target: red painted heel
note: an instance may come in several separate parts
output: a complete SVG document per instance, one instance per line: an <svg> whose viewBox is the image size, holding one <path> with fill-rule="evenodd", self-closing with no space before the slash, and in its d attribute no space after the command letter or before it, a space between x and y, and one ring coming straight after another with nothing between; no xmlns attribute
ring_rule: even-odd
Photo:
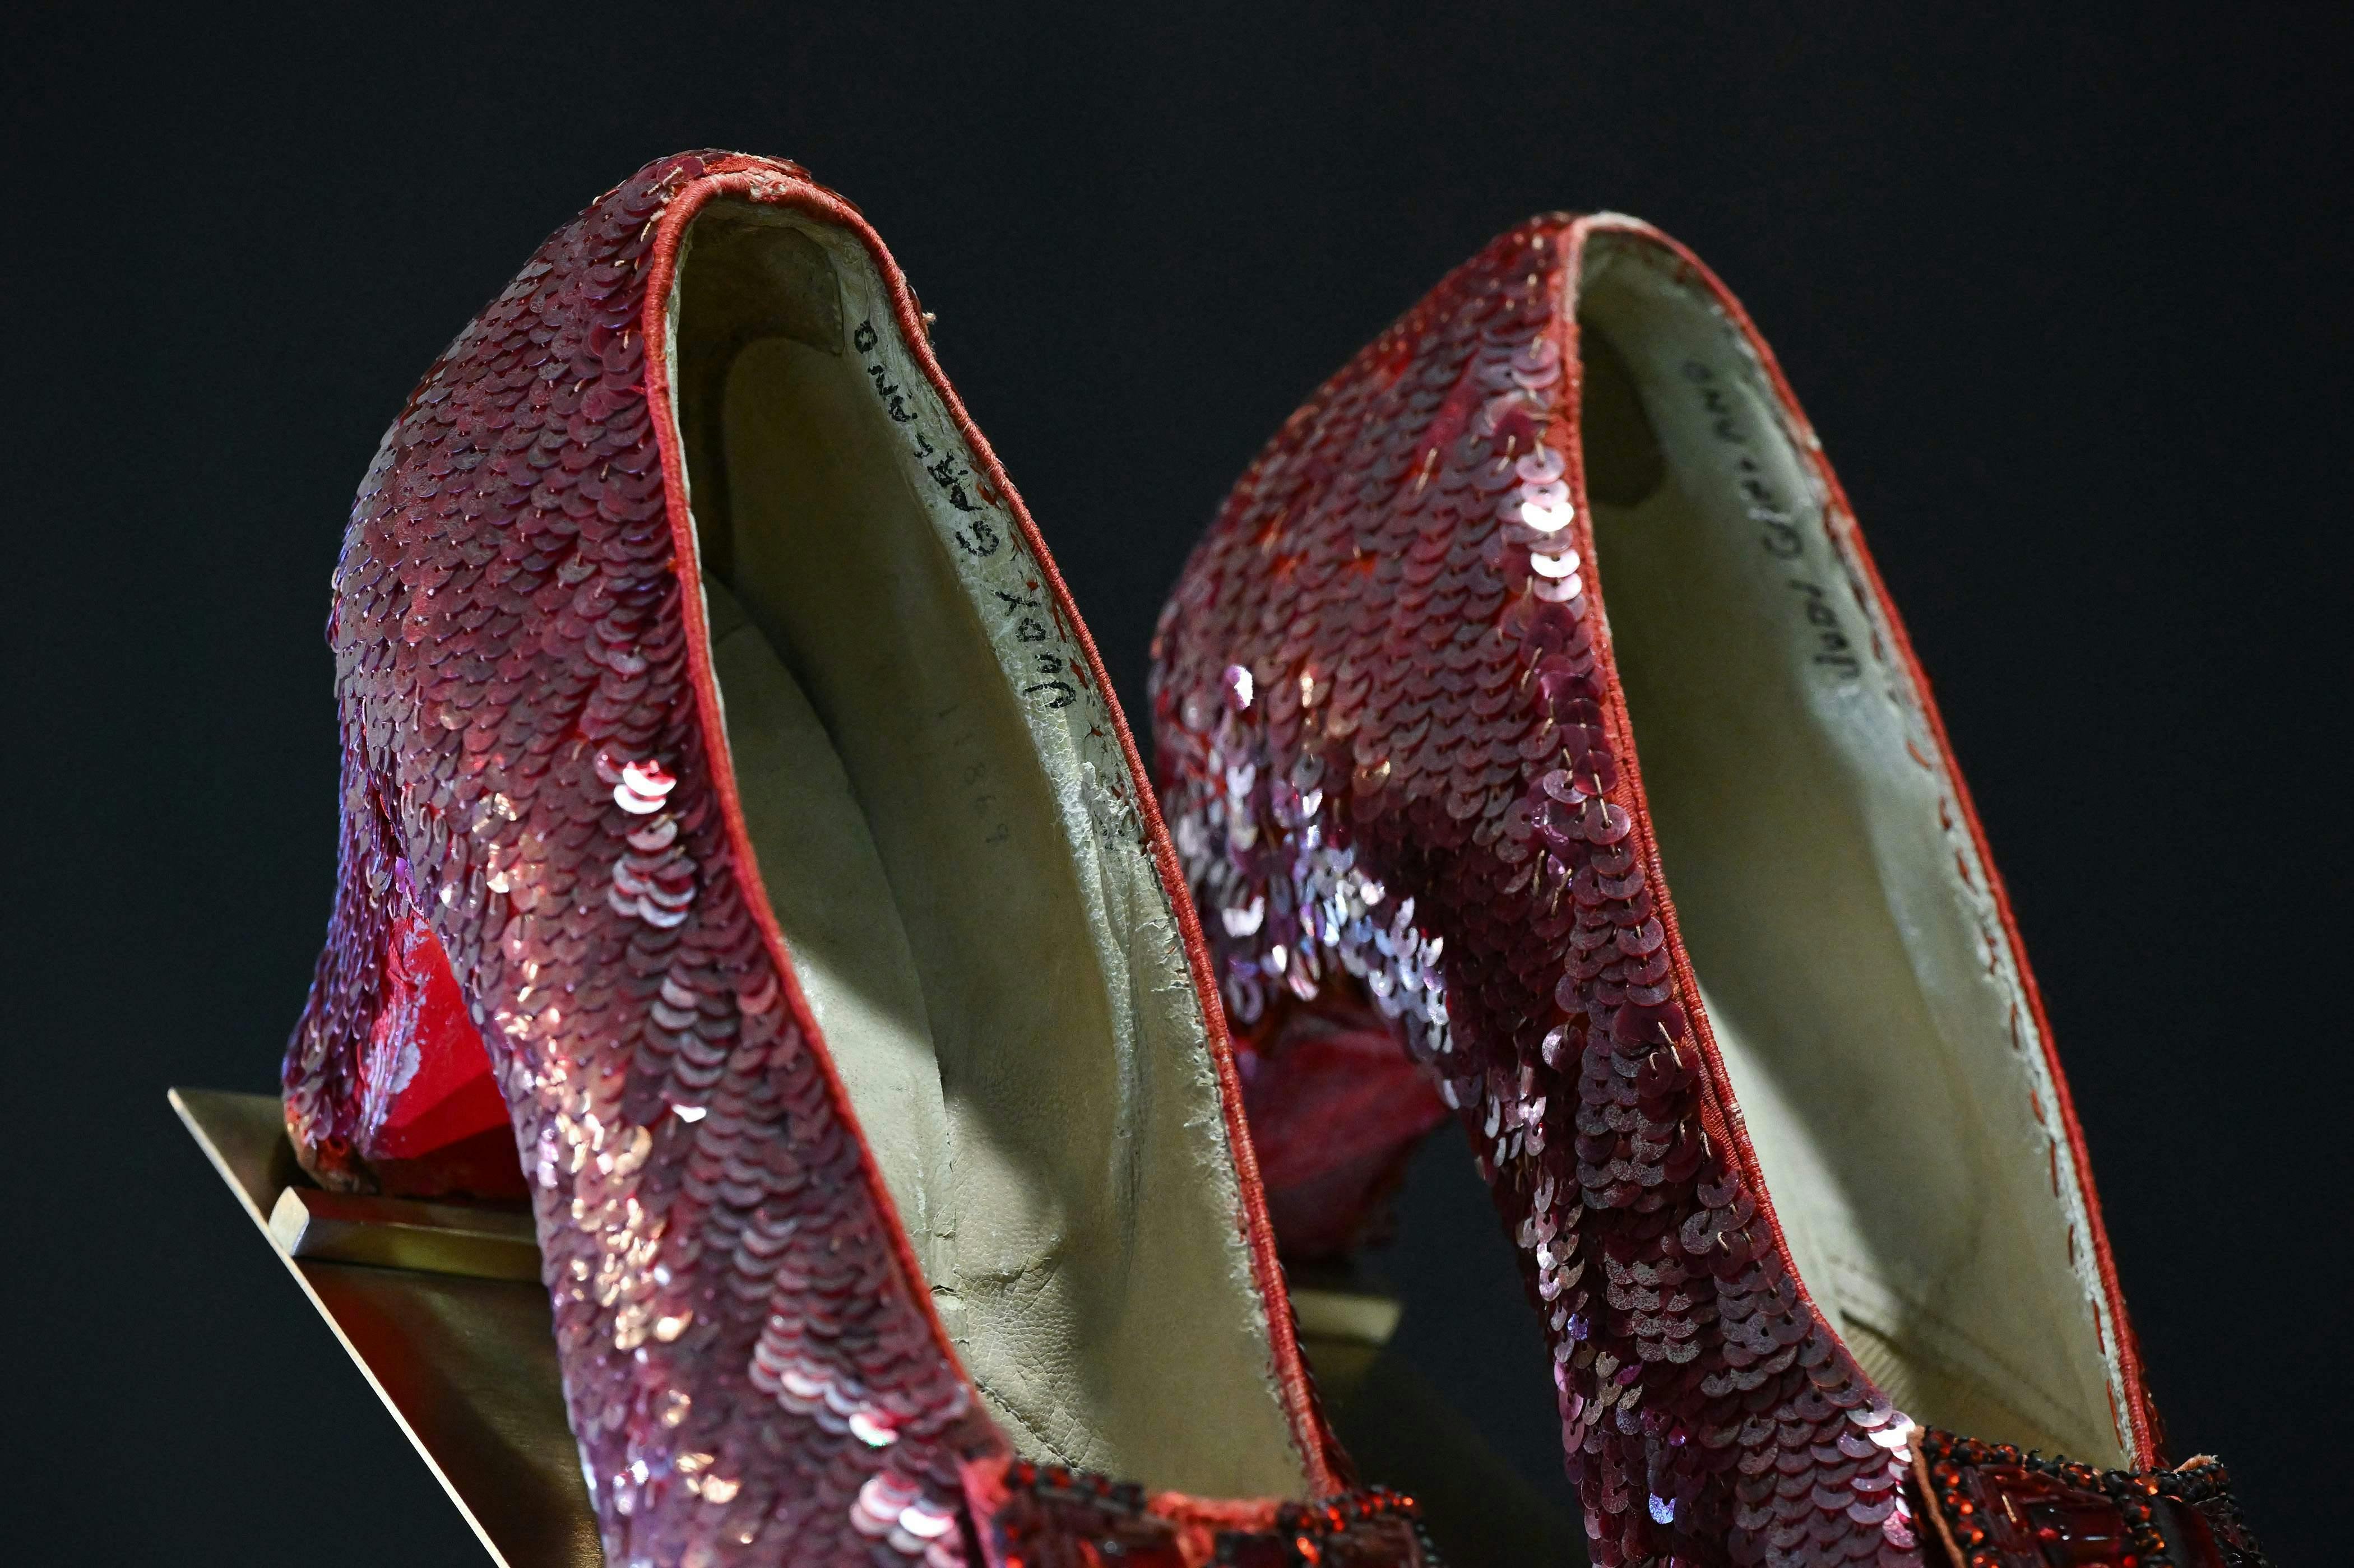
<svg viewBox="0 0 2354 1568"><path fill-rule="evenodd" d="M481 1037L439 940L420 907L408 863L392 851L392 825L359 760L347 754L345 808L336 904L305 1009L290 1041L283 1073L290 1138L306 1167L323 1185L340 1190L419 1197L452 1195L518 1200L526 1194L507 1111Z"/></svg>
<svg viewBox="0 0 2354 1568"><path fill-rule="evenodd" d="M1394 1227L1393 1202L1415 1148L1449 1113L1427 1076L1399 1050L1387 1018L1337 989L1311 1003L1281 998L1235 1046L1242 1092L1278 1247L1288 1263L1331 1262L1387 1238Z"/></svg>

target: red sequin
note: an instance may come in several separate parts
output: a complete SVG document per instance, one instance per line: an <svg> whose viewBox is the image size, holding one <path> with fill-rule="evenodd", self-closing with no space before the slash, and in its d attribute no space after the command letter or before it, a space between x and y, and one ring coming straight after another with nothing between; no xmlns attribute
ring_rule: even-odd
<svg viewBox="0 0 2354 1568"><path fill-rule="evenodd" d="M816 1033L762 933L758 895L736 864L698 690L663 446L649 403L648 332L665 328L658 277L697 202L711 195L787 203L855 232L902 304L896 329L911 343L921 334L896 269L846 207L790 164L708 153L653 163L561 228L432 366L386 437L355 500L333 586L345 812L337 905L282 1076L290 1133L306 1165L329 1185L482 1189L520 1176L533 1198L567 1405L610 1563L960 1565L975 1539L962 1469L1009 1453L954 1361ZM1324 1440L1292 1361L1293 1411L1305 1449ZM504 1099L500 1122L469 1139L487 1090ZM1057 627L1078 624L1059 583L1048 584Z"/></svg>
<svg viewBox="0 0 2354 1568"><path fill-rule="evenodd" d="M1670 956L1652 853L1626 782L1624 706L1598 654L1585 568L1594 547L1563 479L1577 462L1564 412L1569 220L1550 217L1509 232L1446 281L1310 399L1246 472L1187 567L1155 637L1154 709L1163 800L1215 948L1231 1013L1252 1025L1282 992L1318 1007L1360 992L1389 1016L1473 1132L1553 1348L1568 1467L1583 1496L1596 1563L1915 1560L1901 1478L1909 1425L1872 1386L1810 1303L1719 1135Z"/></svg>

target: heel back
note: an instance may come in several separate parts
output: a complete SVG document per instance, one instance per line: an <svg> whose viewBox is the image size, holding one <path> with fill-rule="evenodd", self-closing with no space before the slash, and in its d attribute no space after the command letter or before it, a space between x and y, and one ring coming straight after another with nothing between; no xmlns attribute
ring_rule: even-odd
<svg viewBox="0 0 2354 1568"><path fill-rule="evenodd" d="M378 792L364 779L352 787L359 764L348 757L337 900L305 1010L289 1043L282 1083L290 1137L306 1171L331 1189L419 1197L460 1195L520 1199L526 1192L504 1105L488 1054L446 954L424 914L407 861L398 855Z"/></svg>

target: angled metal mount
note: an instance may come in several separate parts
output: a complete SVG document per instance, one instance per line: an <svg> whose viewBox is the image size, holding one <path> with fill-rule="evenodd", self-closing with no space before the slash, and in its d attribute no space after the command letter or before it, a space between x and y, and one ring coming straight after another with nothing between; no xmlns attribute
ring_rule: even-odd
<svg viewBox="0 0 2354 1568"><path fill-rule="evenodd" d="M357 1197L318 1189L298 1167L275 1097L175 1088L169 1098L185 1125L501 1568L602 1568L601 1548L564 1405L550 1313L531 1218L522 1207ZM1379 1280L1353 1269L1299 1269L1288 1285L1303 1342L1334 1425L1370 1475L1416 1493L1450 1560L1466 1567L1583 1560L1582 1531L1541 1502L1412 1366L1389 1349L1400 1307Z"/></svg>
<svg viewBox="0 0 2354 1568"><path fill-rule="evenodd" d="M177 1088L169 1097L175 1110L496 1563L506 1568L598 1568L604 1561L563 1403L550 1315L527 1215L493 1209L345 1197L308 1184L287 1141L276 1097Z"/></svg>

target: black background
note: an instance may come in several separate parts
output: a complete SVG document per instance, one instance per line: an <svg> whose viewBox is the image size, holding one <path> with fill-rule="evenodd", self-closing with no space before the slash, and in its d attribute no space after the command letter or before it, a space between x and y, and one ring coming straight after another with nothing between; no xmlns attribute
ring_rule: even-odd
<svg viewBox="0 0 2354 1568"><path fill-rule="evenodd" d="M2071 1071L2124 1277L2179 1451L2221 1451L2282 1563L2322 1563L2345 1550L2346 1269L2347 919L2348 41L2344 26L2223 7L1927 20L1901 6L1553 5L1504 9L1361 5L1273 20L1257 6L1196 11L1182 21L1018 6L929 16L904 6L327 8L268 25L84 12L7 23L7 661L9 1226L8 1531L23 1561L407 1563L480 1560L452 1512L168 1115L167 1083L268 1089L329 905L335 801L324 588L351 491L412 379L551 228L649 157L698 144L790 154L864 206L938 315L940 354L1044 527L1133 714L1158 600L1233 475L1309 387L1492 232L1541 207L1633 210L1697 247L1750 305L1836 457L1937 692L2013 895ZM1385 1266L1416 1300L1465 1241L1434 1188ZM1483 1337L1409 1305L1408 1329L1468 1391L1498 1375ZM1863 1128L1896 1166L1932 1128Z"/></svg>

